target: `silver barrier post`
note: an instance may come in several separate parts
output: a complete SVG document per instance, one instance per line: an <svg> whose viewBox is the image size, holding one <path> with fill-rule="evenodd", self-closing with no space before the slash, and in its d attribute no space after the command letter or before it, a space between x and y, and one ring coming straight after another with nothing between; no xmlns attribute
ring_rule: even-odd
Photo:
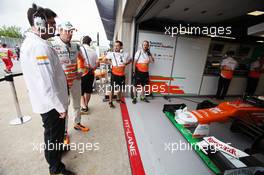
<svg viewBox="0 0 264 175"><path fill-rule="evenodd" d="M15 90L13 75L11 74L6 74L5 76L5 80L9 82L11 89L15 105L17 116L17 117L9 122L10 125L18 125L23 124L31 120L31 117L29 116L23 116L21 111L17 96L16 89Z"/></svg>

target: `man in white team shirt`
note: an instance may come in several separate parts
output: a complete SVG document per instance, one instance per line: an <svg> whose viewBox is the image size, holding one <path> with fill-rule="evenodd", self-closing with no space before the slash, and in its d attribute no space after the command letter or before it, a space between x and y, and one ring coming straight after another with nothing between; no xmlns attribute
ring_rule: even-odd
<svg viewBox="0 0 264 175"><path fill-rule="evenodd" d="M88 112L89 109L88 106L91 96L92 90L93 92L94 73L94 72L99 65L99 63L97 55L95 51L95 50L90 47L90 44L92 40L89 36L84 36L82 39L82 45L80 48L81 51L86 63L88 70L88 72L82 76L81 81L81 111L84 112Z"/></svg>
<svg viewBox="0 0 264 175"><path fill-rule="evenodd" d="M119 90L118 93L117 101L123 103L123 101L121 101L122 95L123 97L123 92L125 85L125 70L126 66L132 62L132 59L130 58L128 53L122 51L123 45L123 43L122 42L117 40L114 45L114 52L108 52L106 56L107 62L108 63L112 65L111 74L111 92L109 96L109 104L110 108L114 108L116 106L114 106L112 101L112 97L116 88Z"/></svg>
<svg viewBox="0 0 264 175"><path fill-rule="evenodd" d="M234 54L234 51L229 51L227 52L226 53L226 57L221 63L220 71L220 76L218 84L218 88L216 96L217 99L224 99L224 98L226 95L231 81L233 77L234 71L237 66L237 61L233 58Z"/></svg>
<svg viewBox="0 0 264 175"><path fill-rule="evenodd" d="M27 87L32 106L34 112L40 114L42 118L44 130L45 153L45 157L49 165L50 174L57 174L70 175L75 174L70 171L66 170L64 164L61 162L62 150L60 149L63 144L64 131L65 125L65 117L67 116L68 104L68 99L66 79L58 58L57 53L48 45L47 39L53 36L56 27L56 23L54 19L57 15L50 9L38 7L34 4L33 4L32 8L29 8L27 13L29 22L31 26L31 31L27 33L21 48L21 65L24 77Z"/></svg>
<svg viewBox="0 0 264 175"><path fill-rule="evenodd" d="M247 83L246 94L247 95L251 96L255 94L256 89L258 85L259 80L264 70L264 56L261 57L255 61L253 61L250 65L250 69L248 75Z"/></svg>
<svg viewBox="0 0 264 175"><path fill-rule="evenodd" d="M145 96L145 90L150 91L150 89L146 89L145 87L149 84L149 65L150 63L154 63L154 59L151 53L150 52L150 48L149 43L146 39L142 44L142 49L138 50L135 55L134 60L134 66L135 70L134 77L135 84L133 85L135 86L134 91L134 96L132 102L134 104L138 103L137 102L137 91L136 91L138 86L141 86L141 93L140 97L141 101L143 101L149 103Z"/></svg>

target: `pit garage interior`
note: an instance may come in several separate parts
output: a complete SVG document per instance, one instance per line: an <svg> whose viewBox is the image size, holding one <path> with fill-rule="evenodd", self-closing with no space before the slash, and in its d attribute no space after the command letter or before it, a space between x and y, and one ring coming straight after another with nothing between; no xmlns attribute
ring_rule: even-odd
<svg viewBox="0 0 264 175"><path fill-rule="evenodd" d="M150 81L162 81L175 91L154 94L149 104L141 102L132 105L130 94L126 99L126 103L145 174L167 175L182 174L214 174L199 157L194 150L175 151L172 147L182 142L186 144L188 143L162 111L164 104L186 104L189 110L195 110L198 104L205 100L218 104L225 101L235 101L242 98L247 84L248 63L264 54L263 42L264 38L263 15L248 14L251 12L264 10L264 2L256 0L247 0L243 1L235 0L230 1L224 0L192 0L186 1L178 0L128 1L97 2L98 7L108 38L113 44L116 39L124 42L124 50L128 52L133 56L144 40L150 41L150 51L156 55L155 63L150 66ZM227 50L233 50L238 61L238 65L236 69L225 100L216 100L214 97L216 93L219 76L219 64ZM230 131L233 119L223 122L214 122L210 124L210 135L241 150L251 147L254 139L247 137L243 134ZM227 35L212 34L196 34L192 33L178 34L166 33L167 28L179 27L180 25L186 27L190 26L203 27L231 27L231 33ZM260 96L264 95L264 77L262 74L255 95ZM130 66L128 73L129 77L127 81L131 81L133 70ZM260 154L256 156L258 160L264 160L264 156ZM162 46L169 46L160 51ZM156 79L161 76L164 80ZM106 4L112 4L111 8Z"/></svg>

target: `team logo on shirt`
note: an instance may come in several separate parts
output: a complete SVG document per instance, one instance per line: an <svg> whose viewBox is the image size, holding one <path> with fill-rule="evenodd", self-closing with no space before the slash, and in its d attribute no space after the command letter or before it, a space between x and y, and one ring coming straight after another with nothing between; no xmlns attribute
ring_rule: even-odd
<svg viewBox="0 0 264 175"><path fill-rule="evenodd" d="M48 65L49 63L48 56L37 56L36 59L38 62L37 64L40 65Z"/></svg>

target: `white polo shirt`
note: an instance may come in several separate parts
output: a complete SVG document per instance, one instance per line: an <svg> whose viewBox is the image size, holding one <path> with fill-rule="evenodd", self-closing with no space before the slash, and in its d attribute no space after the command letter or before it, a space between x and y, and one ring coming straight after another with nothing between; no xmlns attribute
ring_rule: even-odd
<svg viewBox="0 0 264 175"><path fill-rule="evenodd" d="M106 56L106 58L111 60L112 64L112 66L116 67L125 66L125 64L129 62L131 59L128 53L124 52L108 52Z"/></svg>
<svg viewBox="0 0 264 175"><path fill-rule="evenodd" d="M84 57L87 64L88 65L89 65L94 68L96 67L96 64L98 57L95 51L90 47L88 46L90 45L84 44L81 47L80 45L80 49L82 53L83 57Z"/></svg>
<svg viewBox="0 0 264 175"><path fill-rule="evenodd" d="M258 60L254 61L254 62L250 64L250 71L252 71L260 67L260 62L261 61Z"/></svg>
<svg viewBox="0 0 264 175"><path fill-rule="evenodd" d="M234 58L230 57L225 58L221 63L221 66L226 66L230 68L231 70L235 70L235 68L236 68L238 63L237 62Z"/></svg>
<svg viewBox="0 0 264 175"><path fill-rule="evenodd" d="M137 51L134 57L134 62L141 63L151 63L152 61L149 57L147 53L148 52L144 52L143 49L141 49Z"/></svg>

